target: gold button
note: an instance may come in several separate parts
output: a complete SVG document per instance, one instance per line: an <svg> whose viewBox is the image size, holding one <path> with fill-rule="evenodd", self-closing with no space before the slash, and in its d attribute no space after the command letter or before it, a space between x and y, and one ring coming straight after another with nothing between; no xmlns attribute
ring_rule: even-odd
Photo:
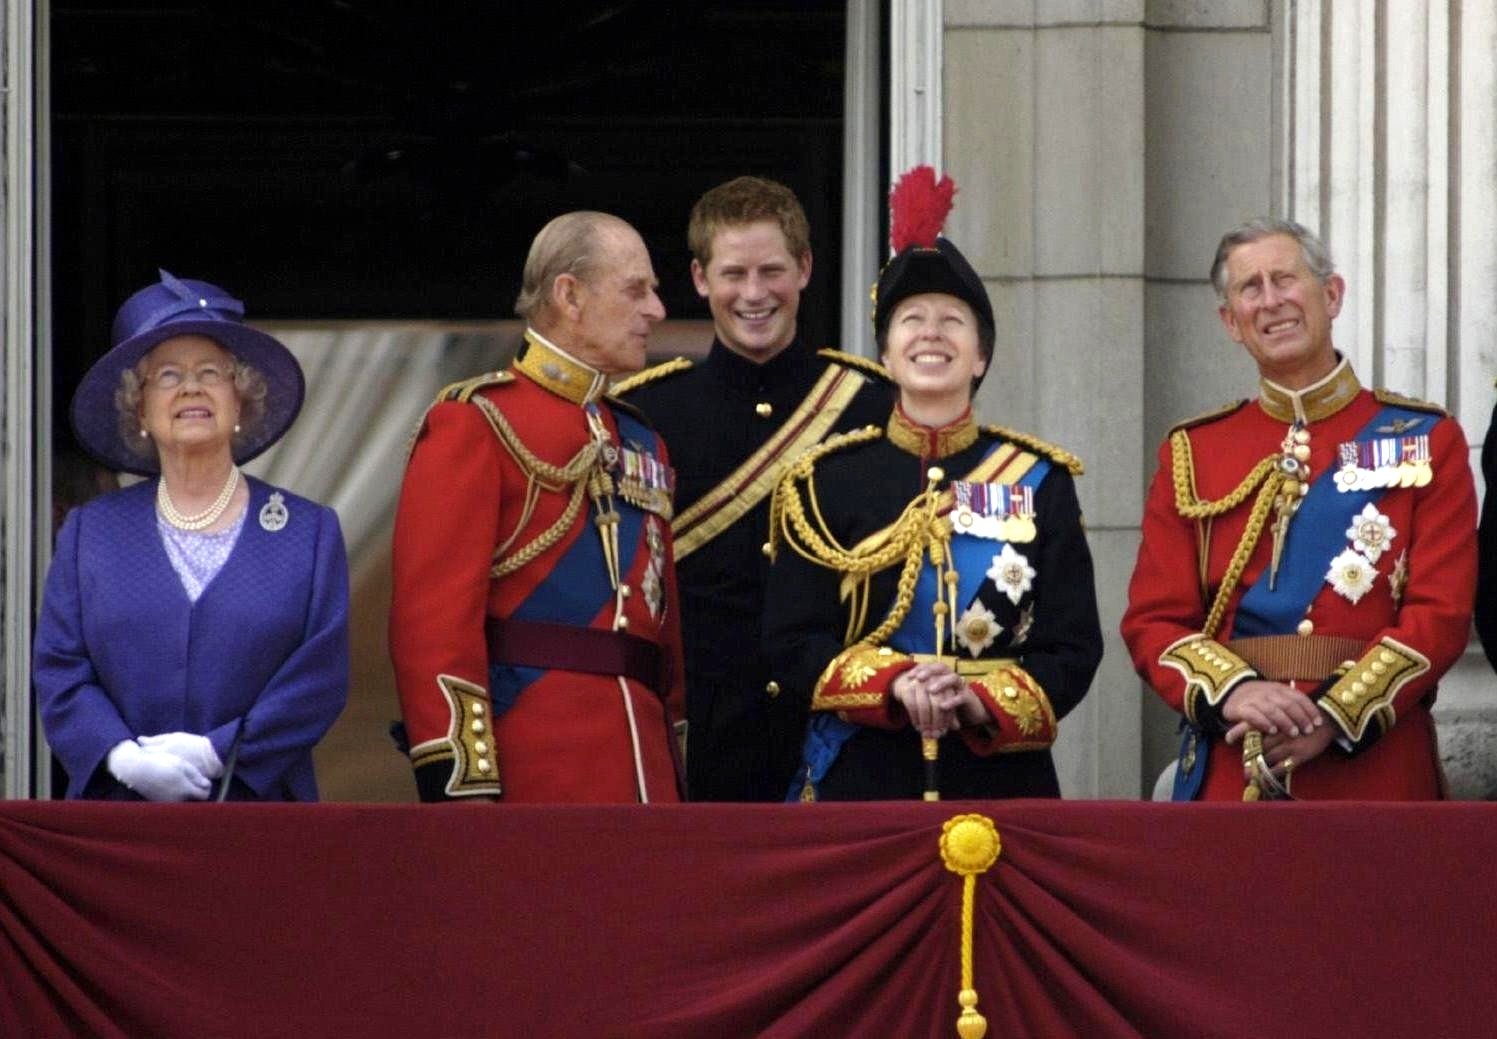
<svg viewBox="0 0 1497 1039"><path fill-rule="evenodd" d="M626 630L629 626L627 617L620 616L615 623L615 630Z"/></svg>
<svg viewBox="0 0 1497 1039"><path fill-rule="evenodd" d="M1011 685L1007 685L1003 687L1003 692L1006 697L1012 699L1017 698L1017 691L1015 687Z"/></svg>
<svg viewBox="0 0 1497 1039"><path fill-rule="evenodd" d="M1308 444L1311 440L1309 430L1299 429L1294 432L1293 439L1296 444Z"/></svg>
<svg viewBox="0 0 1497 1039"><path fill-rule="evenodd" d="M888 656L892 655L893 651L889 646L880 646L877 652L877 655L882 656Z"/></svg>
<svg viewBox="0 0 1497 1039"><path fill-rule="evenodd" d="M761 551L766 557L772 554L772 546L770 542L765 542L761 547Z"/></svg>
<svg viewBox="0 0 1497 1039"><path fill-rule="evenodd" d="M474 743L474 752L481 755L486 754L488 750L486 742L479 740Z"/></svg>
<svg viewBox="0 0 1497 1039"><path fill-rule="evenodd" d="M1387 650L1382 650L1379 655L1379 659L1386 664L1393 664L1398 658L1391 652Z"/></svg>
<svg viewBox="0 0 1497 1039"><path fill-rule="evenodd" d="M1344 704L1352 704L1356 698L1352 692L1348 690L1343 690L1339 695L1339 697Z"/></svg>
<svg viewBox="0 0 1497 1039"><path fill-rule="evenodd" d="M487 759L481 758L476 761L476 767L479 772L485 773L489 772L491 767Z"/></svg>
<svg viewBox="0 0 1497 1039"><path fill-rule="evenodd" d="M1366 692L1366 687L1361 681L1353 681L1350 688L1351 692L1355 694L1361 694Z"/></svg>
<svg viewBox="0 0 1497 1039"><path fill-rule="evenodd" d="M1301 636L1309 636L1314 631L1314 624L1310 619L1306 618L1299 622L1297 626L1297 633Z"/></svg>
<svg viewBox="0 0 1497 1039"><path fill-rule="evenodd" d="M481 703L475 703L472 707L472 714L479 717L483 716L485 712L485 706Z"/></svg>
<svg viewBox="0 0 1497 1039"><path fill-rule="evenodd" d="M927 471L927 478L931 481L939 481L944 479L945 474L942 468L932 466Z"/></svg>
<svg viewBox="0 0 1497 1039"><path fill-rule="evenodd" d="M781 687L777 681L772 680L767 683L765 690L770 697L777 697L781 691Z"/></svg>
<svg viewBox="0 0 1497 1039"><path fill-rule="evenodd" d="M632 594L632 588L627 583L619 585L619 593L621 597L626 598Z"/></svg>
<svg viewBox="0 0 1497 1039"><path fill-rule="evenodd" d="M1310 449L1307 444L1297 444L1293 449L1292 453L1296 460L1303 462L1308 460L1311 454Z"/></svg>
<svg viewBox="0 0 1497 1039"><path fill-rule="evenodd" d="M1374 683L1376 675L1370 670L1364 672L1360 675L1362 683Z"/></svg>
<svg viewBox="0 0 1497 1039"><path fill-rule="evenodd" d="M1372 671L1377 675L1381 675L1387 672L1388 666L1380 661L1374 661L1370 666Z"/></svg>
<svg viewBox="0 0 1497 1039"><path fill-rule="evenodd" d="M471 724L470 728L473 733L478 734L483 733L486 729L485 723L483 721L475 719Z"/></svg>
<svg viewBox="0 0 1497 1039"><path fill-rule="evenodd" d="M768 402L759 402L755 407L756 414L760 417L767 418L771 416L773 412L773 406Z"/></svg>

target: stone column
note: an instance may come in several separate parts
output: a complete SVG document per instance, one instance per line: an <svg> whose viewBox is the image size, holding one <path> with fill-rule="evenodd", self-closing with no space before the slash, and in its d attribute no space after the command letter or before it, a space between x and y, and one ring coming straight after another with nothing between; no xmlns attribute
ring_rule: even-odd
<svg viewBox="0 0 1497 1039"><path fill-rule="evenodd" d="M45 87L45 57L38 43L41 22L30 0L0 0L0 71L5 89L0 113L0 156L3 160L3 180L0 184L0 222L5 232L0 251L0 327L0 474L0 639L4 639L0 691L0 793L9 798L31 796L34 779L48 768L45 747L33 746L34 716L30 693L30 655L34 578L49 553L35 542L42 516L49 516L50 495L38 495L36 431L50 422L49 401L38 390L51 384L48 352L38 349L38 316L45 312L38 301L37 257L44 254L45 230L36 219L38 183L46 168L45 139L38 131L39 95ZM43 460L43 477L51 471Z"/></svg>
<svg viewBox="0 0 1497 1039"><path fill-rule="evenodd" d="M1497 90L1491 59L1497 51L1497 13L1491 3L1448 4L1434 0L1371 4L1300 0L1282 6L1281 34L1290 65L1282 205L1286 213L1321 232L1348 284L1347 306L1334 327L1338 346L1352 358L1364 380L1443 404L1459 418L1471 443L1474 470L1491 411L1497 362L1497 297L1492 290L1497 271ZM1497 797L1497 681L1475 641L1442 683L1436 713L1446 767L1457 797Z"/></svg>
<svg viewBox="0 0 1497 1039"><path fill-rule="evenodd" d="M1118 434L1139 436L1143 459L1131 475L1142 489L1157 469L1157 450L1173 424L1252 394L1257 371L1243 350L1228 338L1218 318L1208 272L1219 237L1231 224L1273 210L1276 165L1282 150L1276 143L1275 125L1281 99L1269 7L1265 0L1201 0L1192 3L1157 0L1148 4L1145 55L1145 302L1143 325L1141 421ZM1145 793L1176 752L1178 716L1135 679L1132 685L1142 709L1142 785ZM1127 521L1136 540L1141 509Z"/></svg>
<svg viewBox="0 0 1497 1039"><path fill-rule="evenodd" d="M1072 797L1136 797L1139 791L1140 689L1116 631L1135 550L1141 493L1144 354L1145 46L1142 0L1048 0L1044 3L945 0L943 159L960 190L947 229L983 277L994 304L998 330L994 364L976 403L980 419L1034 432L1079 454L1088 466L1078 485L1095 561L1107 655L1089 696L1062 724L1056 755L1065 794Z"/></svg>

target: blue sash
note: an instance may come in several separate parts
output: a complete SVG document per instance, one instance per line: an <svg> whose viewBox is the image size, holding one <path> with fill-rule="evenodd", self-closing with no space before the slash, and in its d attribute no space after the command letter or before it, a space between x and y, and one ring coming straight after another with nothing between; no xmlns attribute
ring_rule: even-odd
<svg viewBox="0 0 1497 1039"><path fill-rule="evenodd" d="M935 570L927 562L918 577L910 609L900 626L889 638L888 645L903 653L936 653L932 617L934 604L942 597ZM950 544L954 567L958 575L958 603L971 604L985 580L994 556L1001 553L1008 541L965 535L958 532L952 538ZM1037 490L1052 466L1046 459L1038 459L1016 484ZM955 617L947 619L947 639L953 639ZM954 652L953 646L948 643L943 652Z"/></svg>
<svg viewBox="0 0 1497 1039"><path fill-rule="evenodd" d="M843 720L831 711L813 712L804 740L802 764L785 798L789 802L800 801L807 785L815 792L848 741L861 727ZM889 646L903 653L932 653L936 651L931 616L940 592L934 569L927 561L918 578L911 606L904 620L888 640ZM958 602L969 603L976 598L994 556L1002 551L1005 541L958 534L950 540L954 568L959 575ZM1041 459L1035 462L1017 484L1037 489L1050 469L1051 462ZM951 630L956 618L949 618L947 638L952 638Z"/></svg>
<svg viewBox="0 0 1497 1039"><path fill-rule="evenodd" d="M1345 547L1347 525L1366 504L1378 501L1389 488L1340 491L1334 482L1335 468L1328 469L1315 479L1291 522L1282 552L1275 589L1269 590L1270 568L1266 568L1239 600L1231 633L1233 638L1292 633L1323 585L1330 561ZM1412 434L1426 422L1432 423L1438 416L1385 405L1357 435L1356 440L1377 439L1374 432L1377 426L1405 421L1404 435Z"/></svg>

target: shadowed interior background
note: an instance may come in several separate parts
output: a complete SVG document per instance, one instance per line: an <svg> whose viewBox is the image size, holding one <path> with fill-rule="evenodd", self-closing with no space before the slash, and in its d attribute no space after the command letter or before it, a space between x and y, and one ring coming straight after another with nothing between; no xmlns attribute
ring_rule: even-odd
<svg viewBox="0 0 1497 1039"><path fill-rule="evenodd" d="M83 370L107 348L113 308L162 268L221 284L247 302L249 319L282 334L308 367L309 403L289 438L249 470L337 507L350 547L354 664L349 706L318 754L325 799L400 800L414 796L408 770L384 731L397 712L385 645L390 507L398 488L406 438L442 383L502 365L515 340L511 309L529 239L550 216L579 207L611 210L638 226L650 248L669 315L692 323L664 329L653 349L662 354L706 348L708 312L691 287L684 227L692 201L710 186L742 173L762 173L790 184L807 208L818 260L800 324L815 345L836 345L845 5L827 0L648 2L589 0L561 5L419 4L340 0L123 4L87 0L51 4L52 244L55 442L67 452L66 405Z"/></svg>

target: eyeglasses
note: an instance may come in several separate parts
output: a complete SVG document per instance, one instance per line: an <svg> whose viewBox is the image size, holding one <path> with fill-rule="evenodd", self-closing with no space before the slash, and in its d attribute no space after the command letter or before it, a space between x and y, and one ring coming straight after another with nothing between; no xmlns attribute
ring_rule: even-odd
<svg viewBox="0 0 1497 1039"><path fill-rule="evenodd" d="M200 387L209 388L220 386L233 377L235 368L209 363L190 369L186 369L172 365L163 366L145 377L145 382L156 389L167 391L180 387L190 379L194 379Z"/></svg>

